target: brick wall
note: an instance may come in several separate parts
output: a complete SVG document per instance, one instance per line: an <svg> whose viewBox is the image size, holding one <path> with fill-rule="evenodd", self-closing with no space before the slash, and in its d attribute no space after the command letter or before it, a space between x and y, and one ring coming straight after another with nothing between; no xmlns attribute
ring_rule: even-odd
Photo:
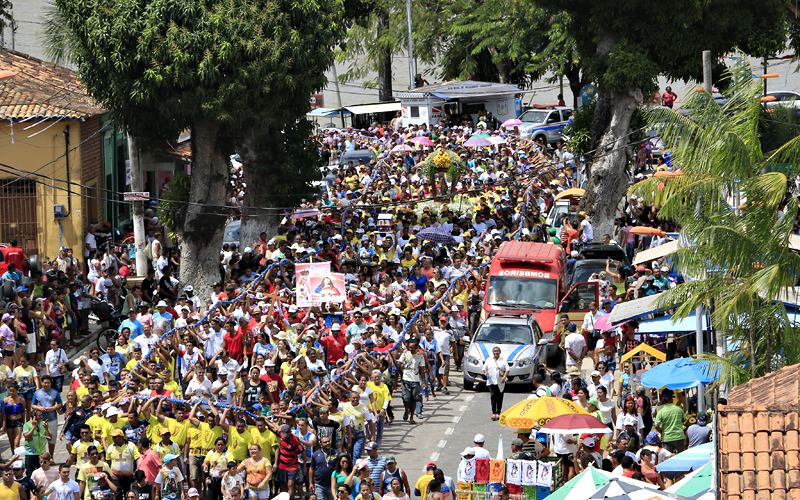
<svg viewBox="0 0 800 500"><path fill-rule="evenodd" d="M102 140L103 134L97 132L101 127L101 115L91 117L88 121L82 123L80 128L81 158L81 183L85 185L96 179L98 188L104 188L103 183ZM98 213L98 220L103 221L104 219L103 214L104 206L101 200L94 200L94 203L87 198L82 198L82 207L83 213L87 215L86 221L90 220L88 212L89 206L97 207ZM103 193L99 191L95 193L85 193L90 195L103 196Z"/></svg>

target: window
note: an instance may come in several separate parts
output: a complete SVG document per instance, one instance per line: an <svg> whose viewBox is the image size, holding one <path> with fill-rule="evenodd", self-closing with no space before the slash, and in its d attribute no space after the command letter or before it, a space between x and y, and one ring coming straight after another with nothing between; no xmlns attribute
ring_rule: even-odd
<svg viewBox="0 0 800 500"><path fill-rule="evenodd" d="M568 121L572 115L572 110L561 110L562 121Z"/></svg>
<svg viewBox="0 0 800 500"><path fill-rule="evenodd" d="M582 283L576 284L563 301L560 308L561 313L580 311L588 311L590 303L596 300L597 296L597 283L594 282L590 283Z"/></svg>
<svg viewBox="0 0 800 500"><path fill-rule="evenodd" d="M554 111L548 116L547 123L554 123L560 120L560 116L558 111Z"/></svg>
<svg viewBox="0 0 800 500"><path fill-rule="evenodd" d="M420 115L418 106L411 106L410 111L410 116L413 117L418 118Z"/></svg>

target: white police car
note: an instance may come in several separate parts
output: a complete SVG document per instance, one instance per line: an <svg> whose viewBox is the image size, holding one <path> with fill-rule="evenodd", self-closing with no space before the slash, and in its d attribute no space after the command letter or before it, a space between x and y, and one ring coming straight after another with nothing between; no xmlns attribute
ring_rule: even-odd
<svg viewBox="0 0 800 500"><path fill-rule="evenodd" d="M534 375L539 371L540 361L546 359L547 340L533 315L521 316L491 315L484 320L475 332L465 356L463 370L465 390L473 390L475 383L486 383L486 378L483 372L483 365L486 359L493 358L492 350L496 347L501 348L501 355L508 363L509 374L506 384L530 384Z"/></svg>
<svg viewBox="0 0 800 500"><path fill-rule="evenodd" d="M537 140L541 138L547 143L553 143L561 139L563 129L564 129L573 113L573 108L569 107L553 107L549 108L536 108L528 110L521 114L519 119L525 123L520 127L521 138L526 139L532 139Z"/></svg>

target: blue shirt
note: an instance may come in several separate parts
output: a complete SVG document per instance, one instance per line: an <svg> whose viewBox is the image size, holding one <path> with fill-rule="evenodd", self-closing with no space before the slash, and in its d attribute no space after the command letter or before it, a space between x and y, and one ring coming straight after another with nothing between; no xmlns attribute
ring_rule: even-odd
<svg viewBox="0 0 800 500"><path fill-rule="evenodd" d="M107 354L103 354L100 358L101 363L102 361L104 367L108 372L111 375L118 381L120 380L120 372L122 368L126 363L125 357L120 354L115 352L114 356L112 358Z"/></svg>
<svg viewBox="0 0 800 500"><path fill-rule="evenodd" d="M143 333L143 327L142 323L136 320L125 319L121 324L117 332L122 332L123 328L129 328L131 333L130 338L131 340L134 339Z"/></svg>
<svg viewBox="0 0 800 500"><path fill-rule="evenodd" d="M51 407L63 402L60 395L55 389L52 388L47 391L40 389L35 392L33 396L32 404L44 407ZM57 420L57 411L50 411L48 412L43 412L43 419L48 421Z"/></svg>
<svg viewBox="0 0 800 500"><path fill-rule="evenodd" d="M8 271L2 275L2 281L10 280L14 282L17 287L21 286L21 280L19 274L16 272L10 272Z"/></svg>
<svg viewBox="0 0 800 500"><path fill-rule="evenodd" d="M161 328L167 331L171 330L172 321L173 319L171 314L167 311L162 315L157 311L153 316L153 329Z"/></svg>

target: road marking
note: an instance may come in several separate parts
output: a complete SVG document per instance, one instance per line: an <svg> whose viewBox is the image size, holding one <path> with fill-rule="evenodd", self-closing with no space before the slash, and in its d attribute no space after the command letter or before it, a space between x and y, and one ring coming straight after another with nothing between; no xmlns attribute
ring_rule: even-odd
<svg viewBox="0 0 800 500"><path fill-rule="evenodd" d="M435 462L436 461L437 461L439 457L439 453L438 452L434 452L430 457L430 460Z"/></svg>
<svg viewBox="0 0 800 500"><path fill-rule="evenodd" d="M469 402L470 401L474 398L474 395L468 395L465 399L465 401Z"/></svg>
<svg viewBox="0 0 800 500"><path fill-rule="evenodd" d="M459 411L462 412L466 411L468 407L469 406L465 405L460 407Z"/></svg>
<svg viewBox="0 0 800 500"><path fill-rule="evenodd" d="M454 431L455 429L452 427L451 427L447 429L445 433L447 435L451 435Z"/></svg>
<svg viewBox="0 0 800 500"><path fill-rule="evenodd" d="M440 440L438 447L441 448L443 448L446 444L447 441L445 440Z"/></svg>
<svg viewBox="0 0 800 500"><path fill-rule="evenodd" d="M454 417L453 418L453 423L457 423L456 424L460 421L461 416L456 416Z"/></svg>

